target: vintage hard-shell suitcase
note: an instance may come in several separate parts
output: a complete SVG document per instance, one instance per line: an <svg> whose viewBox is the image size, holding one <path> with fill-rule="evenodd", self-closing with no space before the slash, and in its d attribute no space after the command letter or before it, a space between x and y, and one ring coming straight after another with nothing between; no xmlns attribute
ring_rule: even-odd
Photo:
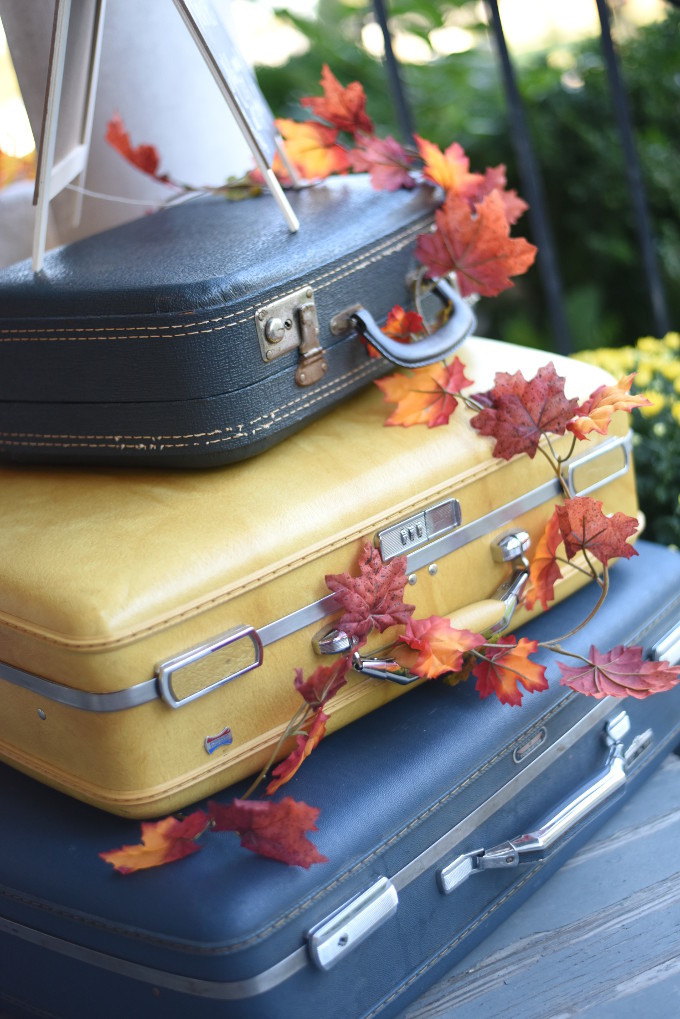
<svg viewBox="0 0 680 1019"><path fill-rule="evenodd" d="M201 851L180 862L122 877L97 857L97 853L140 841L139 824L106 815L6 770L0 782L0 810L6 823L0 846L0 1001L10 1017L38 1014L70 1019L92 1015L94 1000L101 1019L127 1014L179 1019L205 1011L232 1019L279 1019L284 1016L366 1019L396 1014L470 950L540 884L680 742L680 685L644 700L593 700L559 685L555 657L543 651L552 688L526 697L521 709L502 705L495 697L480 701L470 682L454 689L432 682L324 740L286 789L292 796L322 809L312 838L329 861L303 870L257 857L240 847L234 833L205 833ZM639 558L613 566L611 591L600 613L565 646L585 653L592 642L605 651L619 642L642 645L649 654L677 659L680 612L680 555L641 540ZM568 630L592 608L593 588L585 588L527 626L524 633L543 640ZM234 789L217 798L230 801Z"/></svg>
<svg viewBox="0 0 680 1019"><path fill-rule="evenodd" d="M338 615L338 604L325 585L325 575L355 571L364 543L376 540L384 560L407 553L408 595L418 618L455 613L456 625L476 632L502 622L514 605L524 541L516 542L514 565L497 539L523 530L536 544L561 490L544 456L493 459L493 443L469 426L469 412L461 405L445 428L383 428L387 408L375 386L262 456L206 473L0 468L0 664L0 759L82 799L124 815L143 817L177 808L262 768L301 701L293 685L296 667L308 675L338 647L318 636ZM573 493L593 492L608 512L638 513L628 443L628 415L620 415L607 436L579 443L564 475ZM468 340L460 355L480 392L491 387L495 371L521 368L529 379L547 359L546 354L477 338ZM329 704L329 730L347 724L408 688L364 672L355 672ZM583 398L608 378L599 368L553 357L571 395ZM584 573L571 567L557 592L560 598L584 581ZM387 633L370 638L365 654L385 644ZM566 455L572 437L563 435L556 447Z"/></svg>
<svg viewBox="0 0 680 1019"><path fill-rule="evenodd" d="M284 438L390 368L390 361L369 356L357 333L358 322L372 344L395 363L425 364L440 359L473 330L474 314L446 280L439 281L437 309L450 313L446 325L418 344L399 344L378 329L393 306L414 307L415 238L430 228L436 203L431 189L376 193L365 174L331 181L290 195L301 226L291 235L268 195L236 203L217 198L199 198L48 253L41 273L33 274L29 260L0 272L0 457L16 461L178 466L207 466L245 458Z"/></svg>

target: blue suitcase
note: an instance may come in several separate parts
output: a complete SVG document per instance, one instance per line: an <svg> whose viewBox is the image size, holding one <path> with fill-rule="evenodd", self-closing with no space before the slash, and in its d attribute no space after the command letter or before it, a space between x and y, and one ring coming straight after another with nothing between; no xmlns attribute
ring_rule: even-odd
<svg viewBox="0 0 680 1019"><path fill-rule="evenodd" d="M469 951L565 860L680 742L680 686L642 700L590 699L559 685L554 656L545 653L551 690L526 697L520 710L479 698L470 683L453 688L430 682L326 739L282 793L322 808L314 841L329 861L302 871L246 852L231 833L208 833L201 852L166 867L121 877L99 858L98 852L139 841L138 823L101 813L4 767L0 773L3 838L0 844L0 1006L3 1016L91 1017L152 1016L175 1019L206 1013L236 1019L278 1017L345 1019L394 1016ZM675 662L680 656L680 554L640 541L638 557L613 567L611 592L598 616L564 645L573 651L641 643L647 654ZM523 633L539 639L565 633L588 612L597 595L591 585L525 627ZM217 798L231 800L234 789Z"/></svg>

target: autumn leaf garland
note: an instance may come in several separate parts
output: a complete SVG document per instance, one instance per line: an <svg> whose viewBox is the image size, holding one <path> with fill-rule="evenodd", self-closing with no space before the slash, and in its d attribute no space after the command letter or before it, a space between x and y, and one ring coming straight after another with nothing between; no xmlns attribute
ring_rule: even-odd
<svg viewBox="0 0 680 1019"><path fill-rule="evenodd" d="M510 236L511 229L528 206L513 190L507 189L505 166L488 167L483 174L471 171L467 155L457 142L443 150L416 134L414 146L405 146L390 136L380 139L366 110L366 95L359 81L343 87L328 66L323 66L320 83L323 95L301 98L301 105L313 114L314 119L298 120L283 117L276 120L290 162L303 180L313 182L348 173L368 173L374 190L410 190L422 186L440 189L442 198L435 215L434 230L417 238L415 253L428 277L434 278L455 272L461 295L495 296L513 285L511 278L527 271L535 259L536 248L525 239ZM114 114L107 127L106 141L133 166L157 180L180 191L209 191L235 200L260 194L264 180L257 169L217 187L197 187L176 181L166 172L161 172L159 151L152 144L133 145L119 114ZM291 186L288 170L277 154L272 167L283 186Z"/></svg>

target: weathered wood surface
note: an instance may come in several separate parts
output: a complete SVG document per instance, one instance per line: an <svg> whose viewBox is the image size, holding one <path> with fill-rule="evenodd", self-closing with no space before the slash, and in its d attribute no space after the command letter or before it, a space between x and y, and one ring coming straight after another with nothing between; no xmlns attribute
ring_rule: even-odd
<svg viewBox="0 0 680 1019"><path fill-rule="evenodd" d="M673 1019L680 1014L680 757L670 755L655 774L590 841L469 956L402 1014L404 1019L559 1019L578 1016L594 1019Z"/></svg>

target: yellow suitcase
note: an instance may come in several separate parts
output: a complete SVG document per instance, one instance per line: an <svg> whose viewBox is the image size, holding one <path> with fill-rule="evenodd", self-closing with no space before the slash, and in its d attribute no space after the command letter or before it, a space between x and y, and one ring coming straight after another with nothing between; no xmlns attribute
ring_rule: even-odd
<svg viewBox="0 0 680 1019"><path fill-rule="evenodd" d="M373 386L259 458L203 472L2 467L0 473L0 759L52 786L115 813L139 818L175 810L261 769L301 700L293 685L296 667L309 674L322 660L324 629L339 615L324 576L354 570L365 542L376 542L383 558L407 554L408 596L419 618L461 611L458 623L476 629L506 612L496 593L516 568L492 548L506 532L526 531L535 545L559 496L559 485L544 456L495 459L492 442L469 426L471 412L461 405L446 427L384 428L388 408ZM573 493L593 492L607 511L638 515L627 415L617 414L608 435L578 442L567 472ZM583 399L609 379L599 368L482 338L470 338L458 353L479 393L492 387L495 371L522 372L528 380L550 359L567 381L566 394ZM329 730L343 726L409 688L357 671L328 705ZM556 592L561 599L586 581L577 569L567 568ZM368 655L386 639L377 633L362 652ZM524 623L528 614L520 606L509 625ZM569 434L554 441L563 454L572 441Z"/></svg>

